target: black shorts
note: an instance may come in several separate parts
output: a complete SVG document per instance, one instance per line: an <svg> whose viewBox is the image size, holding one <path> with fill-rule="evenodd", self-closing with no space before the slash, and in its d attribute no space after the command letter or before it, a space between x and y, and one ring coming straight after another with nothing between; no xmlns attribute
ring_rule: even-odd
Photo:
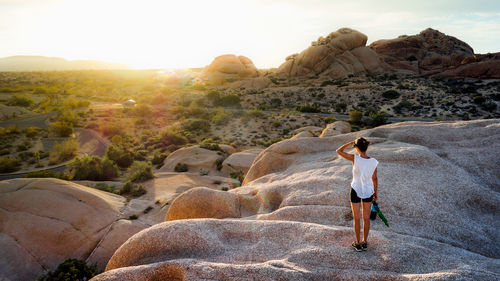
<svg viewBox="0 0 500 281"><path fill-rule="evenodd" d="M351 203L360 203L361 201L366 202L372 202L373 198L373 194L371 197L363 199L359 198L356 192L353 188L351 188L350 195L350 199Z"/></svg>

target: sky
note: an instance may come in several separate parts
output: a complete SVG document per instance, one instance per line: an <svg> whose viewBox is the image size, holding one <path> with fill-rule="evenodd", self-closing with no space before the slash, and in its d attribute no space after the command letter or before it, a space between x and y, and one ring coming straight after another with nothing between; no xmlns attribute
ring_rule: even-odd
<svg viewBox="0 0 500 281"><path fill-rule="evenodd" d="M37 55L59 57L71 60L86 59L123 63L135 68L175 68L202 67L209 64L217 55L228 54L243 55L251 59L258 68L278 67L288 55L302 51L318 38L343 27L353 28L369 36L367 44L380 39L391 39L403 34L412 35L430 27L469 43L476 53L500 52L500 1L466 0L421 0L417 1L399 0L351 0L347 1L327 0L196 0L143 0L137 1L119 0L0 0L0 57L19 55Z"/></svg>

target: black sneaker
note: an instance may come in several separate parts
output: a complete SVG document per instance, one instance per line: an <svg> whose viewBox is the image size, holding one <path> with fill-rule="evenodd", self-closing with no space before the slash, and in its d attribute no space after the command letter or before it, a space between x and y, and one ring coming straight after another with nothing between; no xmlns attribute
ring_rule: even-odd
<svg viewBox="0 0 500 281"><path fill-rule="evenodd" d="M367 242L362 242L360 245L363 251L367 251Z"/></svg>
<svg viewBox="0 0 500 281"><path fill-rule="evenodd" d="M352 246L357 252L361 252L362 250L361 244L356 244L356 242L352 242Z"/></svg>

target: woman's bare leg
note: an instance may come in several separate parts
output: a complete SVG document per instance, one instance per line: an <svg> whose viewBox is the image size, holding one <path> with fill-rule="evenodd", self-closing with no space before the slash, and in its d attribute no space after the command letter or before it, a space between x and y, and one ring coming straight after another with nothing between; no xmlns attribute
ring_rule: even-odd
<svg viewBox="0 0 500 281"><path fill-rule="evenodd" d="M361 215L360 208L361 203L352 203L351 201L351 206L353 214L353 220L354 230L356 237L356 243L359 244L360 242L360 219Z"/></svg>
<svg viewBox="0 0 500 281"><path fill-rule="evenodd" d="M363 241L366 242L368 237L370 226L370 219L369 221L371 206L372 202L362 202L363 223Z"/></svg>

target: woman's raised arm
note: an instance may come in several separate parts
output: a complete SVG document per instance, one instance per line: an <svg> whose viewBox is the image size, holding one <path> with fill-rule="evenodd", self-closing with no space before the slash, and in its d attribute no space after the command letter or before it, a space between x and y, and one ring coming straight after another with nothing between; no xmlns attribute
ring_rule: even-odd
<svg viewBox="0 0 500 281"><path fill-rule="evenodd" d="M354 156L355 155L344 152L345 149L354 144L354 141L352 141L343 145L339 148L335 152L344 158L352 162L354 162Z"/></svg>

